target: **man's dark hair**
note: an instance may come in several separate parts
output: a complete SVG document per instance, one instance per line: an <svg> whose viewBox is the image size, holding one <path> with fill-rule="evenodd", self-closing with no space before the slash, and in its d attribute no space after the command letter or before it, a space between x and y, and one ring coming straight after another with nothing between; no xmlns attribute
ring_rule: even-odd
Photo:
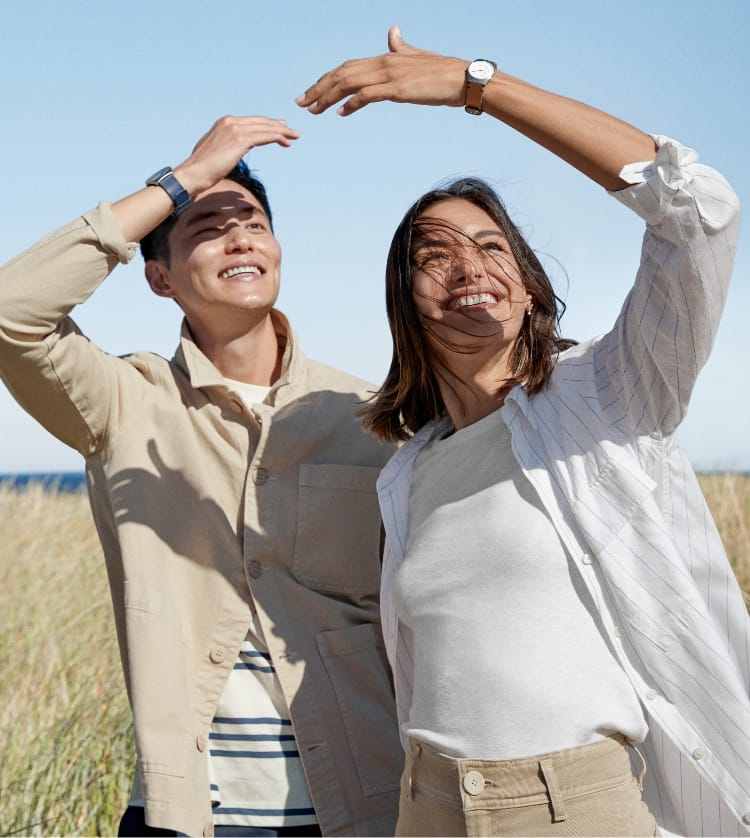
<svg viewBox="0 0 750 838"><path fill-rule="evenodd" d="M175 216L171 215L143 238L139 244L144 261L154 259L162 261L168 265L170 257L169 242L169 236L177 220ZM237 164L224 178L244 187L257 199L268 218L272 232L273 228L272 216L265 186L258 177L254 175L243 159Z"/></svg>

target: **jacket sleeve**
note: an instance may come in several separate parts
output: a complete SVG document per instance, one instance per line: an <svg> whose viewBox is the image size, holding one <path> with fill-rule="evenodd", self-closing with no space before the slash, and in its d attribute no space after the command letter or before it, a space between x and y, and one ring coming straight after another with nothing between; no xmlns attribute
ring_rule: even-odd
<svg viewBox="0 0 750 838"><path fill-rule="evenodd" d="M59 439L88 457L97 452L123 386L119 376L130 376L129 365L103 352L86 339L68 315L74 306L86 300L115 267L132 259L138 245L125 242L107 204L102 202L98 208L46 237L0 269L0 375L20 405Z"/></svg>
<svg viewBox="0 0 750 838"><path fill-rule="evenodd" d="M612 330L596 344L595 360L601 400L617 423L623 423L638 435L667 436L673 432L685 416L694 383L711 350L726 297L736 249L739 221L739 199L724 178L716 171L698 161L698 153L664 136L655 136L658 147L656 158L649 163L625 166L620 177L633 185L611 194L645 220L646 228L637 278Z"/></svg>

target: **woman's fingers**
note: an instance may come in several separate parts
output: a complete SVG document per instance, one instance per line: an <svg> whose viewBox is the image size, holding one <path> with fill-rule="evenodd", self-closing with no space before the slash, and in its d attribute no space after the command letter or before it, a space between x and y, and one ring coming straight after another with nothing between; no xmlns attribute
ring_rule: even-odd
<svg viewBox="0 0 750 838"><path fill-rule="evenodd" d="M463 104L466 62L416 48L403 41L399 27L393 26L388 33L388 53L374 57L347 61L325 74L296 100L297 104L317 115L340 103L338 114L349 115L373 102L386 101L419 104L457 106Z"/></svg>

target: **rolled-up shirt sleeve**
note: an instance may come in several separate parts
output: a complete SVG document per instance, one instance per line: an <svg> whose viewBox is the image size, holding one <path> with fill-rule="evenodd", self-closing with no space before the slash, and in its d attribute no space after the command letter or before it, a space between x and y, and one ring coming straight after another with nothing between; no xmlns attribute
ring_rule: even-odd
<svg viewBox="0 0 750 838"><path fill-rule="evenodd" d="M619 176L631 185L609 194L638 214L647 223L636 280L612 330L597 343L596 352L602 402L608 406L614 421L625 423L637 434L670 435L684 418L695 381L709 355L719 325L735 257L739 220L739 199L720 173L700 162L697 152L667 137L654 134L658 149L654 161L626 165Z"/></svg>

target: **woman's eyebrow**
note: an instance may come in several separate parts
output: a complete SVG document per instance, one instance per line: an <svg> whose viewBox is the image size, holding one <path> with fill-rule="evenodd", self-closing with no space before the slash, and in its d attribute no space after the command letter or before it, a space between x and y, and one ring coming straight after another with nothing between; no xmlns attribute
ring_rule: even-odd
<svg viewBox="0 0 750 838"><path fill-rule="evenodd" d="M474 240L479 239L491 237L498 237L503 239L507 241L507 237L502 230L497 229L493 230L489 230L479 231L471 236Z"/></svg>
<svg viewBox="0 0 750 838"><path fill-rule="evenodd" d="M413 251L416 252L426 247L437 246L448 246L456 240L458 233L450 230L445 235L441 236L439 232L428 235L421 235L413 247ZM501 229L490 230L481 230L471 235L460 233L461 240L474 241L490 238L499 238L507 242L507 237ZM454 235L446 235L451 233Z"/></svg>

